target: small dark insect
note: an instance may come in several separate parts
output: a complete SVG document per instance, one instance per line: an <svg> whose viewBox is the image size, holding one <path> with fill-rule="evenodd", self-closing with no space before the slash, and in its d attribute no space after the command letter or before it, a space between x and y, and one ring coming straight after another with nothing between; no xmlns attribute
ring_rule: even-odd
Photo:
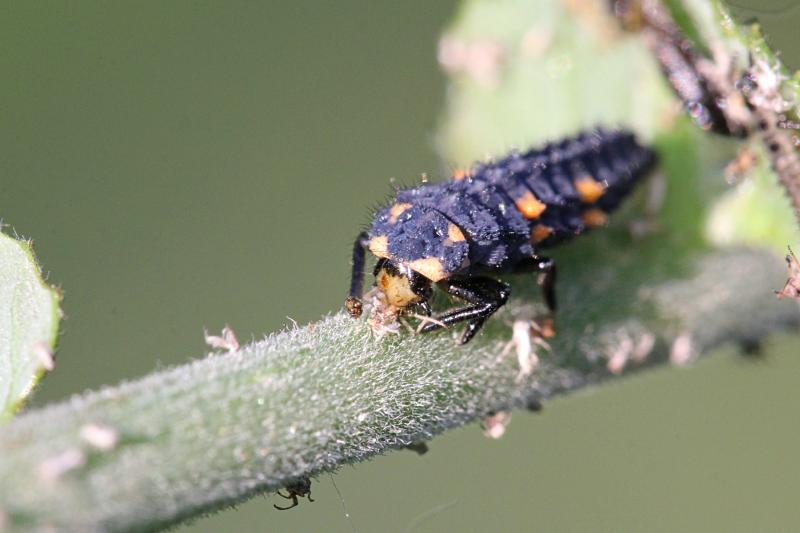
<svg viewBox="0 0 800 533"><path fill-rule="evenodd" d="M538 413L543 410L543 405L539 399L535 398L531 398L526 401L525 406L527 410L531 412Z"/></svg>
<svg viewBox="0 0 800 533"><path fill-rule="evenodd" d="M682 102L686 112L700 128L726 136L747 137L752 127L752 118L747 104L735 86L731 65L719 65L704 56L681 30L668 11L659 0L611 0L612 10L626 30L640 32L648 46L659 63L664 74L676 95Z"/></svg>
<svg viewBox="0 0 800 533"><path fill-rule="evenodd" d="M274 504L274 507L279 510L287 510L296 507L299 503L297 498L306 497L310 503L315 501L310 497L311 489L311 483L310 479L304 477L286 487L288 494L281 493L280 490L276 491L277 494L285 499L292 500L292 504L283 508Z"/></svg>
<svg viewBox="0 0 800 533"><path fill-rule="evenodd" d="M414 442L405 446L406 449L416 452L419 455L425 455L429 450L429 446L424 442L420 441L418 442Z"/></svg>
<svg viewBox="0 0 800 533"><path fill-rule="evenodd" d="M361 299L366 249L379 258L374 270L378 298L387 316L398 316L418 306L428 318L433 314L429 303L434 283L440 290L465 301L466 305L423 320L420 331L429 332L464 321L467 325L460 339L461 345L471 340L489 317L505 304L510 294L508 285L489 276L509 272L536 272L549 311L555 312L555 262L538 254L540 249L552 246L594 227L605 225L608 213L614 210L641 177L653 167L656 157L653 151L638 144L630 132L598 129L521 153L515 152L495 162L480 164L448 181L398 191L394 202L377 213L369 230L358 236L354 244L351 289L345 306L355 318L361 314Z"/></svg>

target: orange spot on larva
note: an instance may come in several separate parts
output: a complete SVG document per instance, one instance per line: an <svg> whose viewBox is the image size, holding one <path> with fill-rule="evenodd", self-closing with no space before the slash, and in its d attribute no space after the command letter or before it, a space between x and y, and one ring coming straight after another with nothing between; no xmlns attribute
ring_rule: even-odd
<svg viewBox="0 0 800 533"><path fill-rule="evenodd" d="M448 227L448 238L452 243L464 241L465 237L463 233L459 227L451 223Z"/></svg>
<svg viewBox="0 0 800 533"><path fill-rule="evenodd" d="M526 219L531 220L538 218L545 210L547 206L537 198L535 197L531 191L526 191L515 203L517 208Z"/></svg>
<svg viewBox="0 0 800 533"><path fill-rule="evenodd" d="M589 209L583 212L582 217L583 222L588 226L593 227L602 226L606 225L608 220L608 216L604 212L599 209Z"/></svg>
<svg viewBox="0 0 800 533"><path fill-rule="evenodd" d="M396 223L398 218L401 214L413 206L408 203L399 203L392 206L389 211L389 222L392 224Z"/></svg>
<svg viewBox="0 0 800 533"><path fill-rule="evenodd" d="M538 224L533 227L531 234L531 241L534 243L538 243L542 241L551 235L554 231L552 227L542 224Z"/></svg>
<svg viewBox="0 0 800 533"><path fill-rule="evenodd" d="M376 236L371 239L368 246L369 250L376 256L385 258L388 257L388 240L387 236Z"/></svg>
<svg viewBox="0 0 800 533"><path fill-rule="evenodd" d="M595 181L593 177L589 175L583 175L574 180L574 185L579 195L582 202L589 204L595 203L605 192L606 187L602 183Z"/></svg>
<svg viewBox="0 0 800 533"><path fill-rule="evenodd" d="M462 180L468 176L468 171L462 168L456 168L452 173L452 179L457 180Z"/></svg>
<svg viewBox="0 0 800 533"><path fill-rule="evenodd" d="M444 267L442 263L438 258L432 257L425 257L427 258L418 259L407 263L407 266L413 270L421 274L432 281L437 282L447 277L447 273L444 271Z"/></svg>

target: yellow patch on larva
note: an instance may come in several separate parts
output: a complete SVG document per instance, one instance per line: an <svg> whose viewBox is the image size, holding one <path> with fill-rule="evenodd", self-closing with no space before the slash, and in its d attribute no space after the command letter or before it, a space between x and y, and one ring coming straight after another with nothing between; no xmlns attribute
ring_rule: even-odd
<svg viewBox="0 0 800 533"><path fill-rule="evenodd" d="M462 168L456 168L452 173L452 179L459 181L464 179L465 178L469 175L468 171Z"/></svg>
<svg viewBox="0 0 800 533"><path fill-rule="evenodd" d="M389 222L394 225L401 214L413 206L408 203L397 203L392 206L389 211Z"/></svg>
<svg viewBox="0 0 800 533"><path fill-rule="evenodd" d="M433 257L425 257L427 258L418 259L407 263L408 267L429 279L435 282L437 282L447 277L444 267L440 259Z"/></svg>
<svg viewBox="0 0 800 533"><path fill-rule="evenodd" d="M450 223L448 226L448 240L452 243L464 241L465 237L463 233L457 225Z"/></svg>
<svg viewBox="0 0 800 533"><path fill-rule="evenodd" d="M526 191L520 198L516 200L515 204L517 208L524 217L529 220L537 219L545 210L547 206L542 202L530 191Z"/></svg>
<svg viewBox="0 0 800 533"><path fill-rule="evenodd" d="M552 227L542 224L538 224L533 227L531 234L531 243L538 243L544 240L551 235L554 231Z"/></svg>
<svg viewBox="0 0 800 533"><path fill-rule="evenodd" d="M593 227L603 226L607 224L608 220L608 215L599 209L593 208L595 209L588 209L582 213L582 219L584 223L588 226Z"/></svg>
<svg viewBox="0 0 800 533"><path fill-rule="evenodd" d="M390 305L400 309L403 309L412 304L422 299L412 291L408 277L401 275L389 275L385 269L381 269L376 276L376 284L385 297L386 302Z"/></svg>
<svg viewBox="0 0 800 533"><path fill-rule="evenodd" d="M582 202L588 204L593 204L605 193L606 187L601 183L596 181L592 176L586 174L577 178L573 183L579 195Z"/></svg>
<svg viewBox="0 0 800 533"><path fill-rule="evenodd" d="M377 236L370 239L368 247L371 252L377 257L388 258L388 236Z"/></svg>

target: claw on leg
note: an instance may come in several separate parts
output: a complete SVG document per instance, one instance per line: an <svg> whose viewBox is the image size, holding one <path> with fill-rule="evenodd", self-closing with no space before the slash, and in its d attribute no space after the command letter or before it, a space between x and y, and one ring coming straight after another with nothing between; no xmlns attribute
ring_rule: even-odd
<svg viewBox="0 0 800 533"><path fill-rule="evenodd" d="M278 504L273 504L273 507L278 510L287 510L291 509L295 507L299 504L297 496L294 496L290 497L284 496L285 498L290 499L291 499L293 503L291 505L283 507L276 505ZM281 496L283 496L282 493Z"/></svg>
<svg viewBox="0 0 800 533"><path fill-rule="evenodd" d="M439 287L450 295L466 301L469 305L446 312L427 321L423 324L420 332L431 332L461 322L468 322L458 344L465 344L471 340L480 329L488 318L507 302L511 289L506 284L488 277L472 277L470 278L448 279L440 282Z"/></svg>
<svg viewBox="0 0 800 533"><path fill-rule="evenodd" d="M412 314L411 316L418 319L420 321L414 332L418 334L421 333L426 324L431 323L436 325L440 328L444 329L449 327L441 321L431 316L428 316L416 314Z"/></svg>
<svg viewBox="0 0 800 533"><path fill-rule="evenodd" d="M293 502L290 506L283 507L273 504L274 507L279 510L286 510L294 508L299 505L298 497L306 497L311 502L315 501L310 497L311 489L311 482L309 478L301 478L296 481L286 486L287 494L283 494L279 489L275 492L280 496Z"/></svg>

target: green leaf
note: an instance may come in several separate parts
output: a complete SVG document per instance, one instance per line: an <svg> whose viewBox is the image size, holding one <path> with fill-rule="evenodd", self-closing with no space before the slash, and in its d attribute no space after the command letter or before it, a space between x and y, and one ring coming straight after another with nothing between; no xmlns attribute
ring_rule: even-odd
<svg viewBox="0 0 800 533"><path fill-rule="evenodd" d="M4 234L0 234L0 424L11 418L31 392L46 371L53 368L52 355L56 340L59 320L61 315L59 304L60 296L58 292L43 281L30 242L17 240Z"/></svg>

